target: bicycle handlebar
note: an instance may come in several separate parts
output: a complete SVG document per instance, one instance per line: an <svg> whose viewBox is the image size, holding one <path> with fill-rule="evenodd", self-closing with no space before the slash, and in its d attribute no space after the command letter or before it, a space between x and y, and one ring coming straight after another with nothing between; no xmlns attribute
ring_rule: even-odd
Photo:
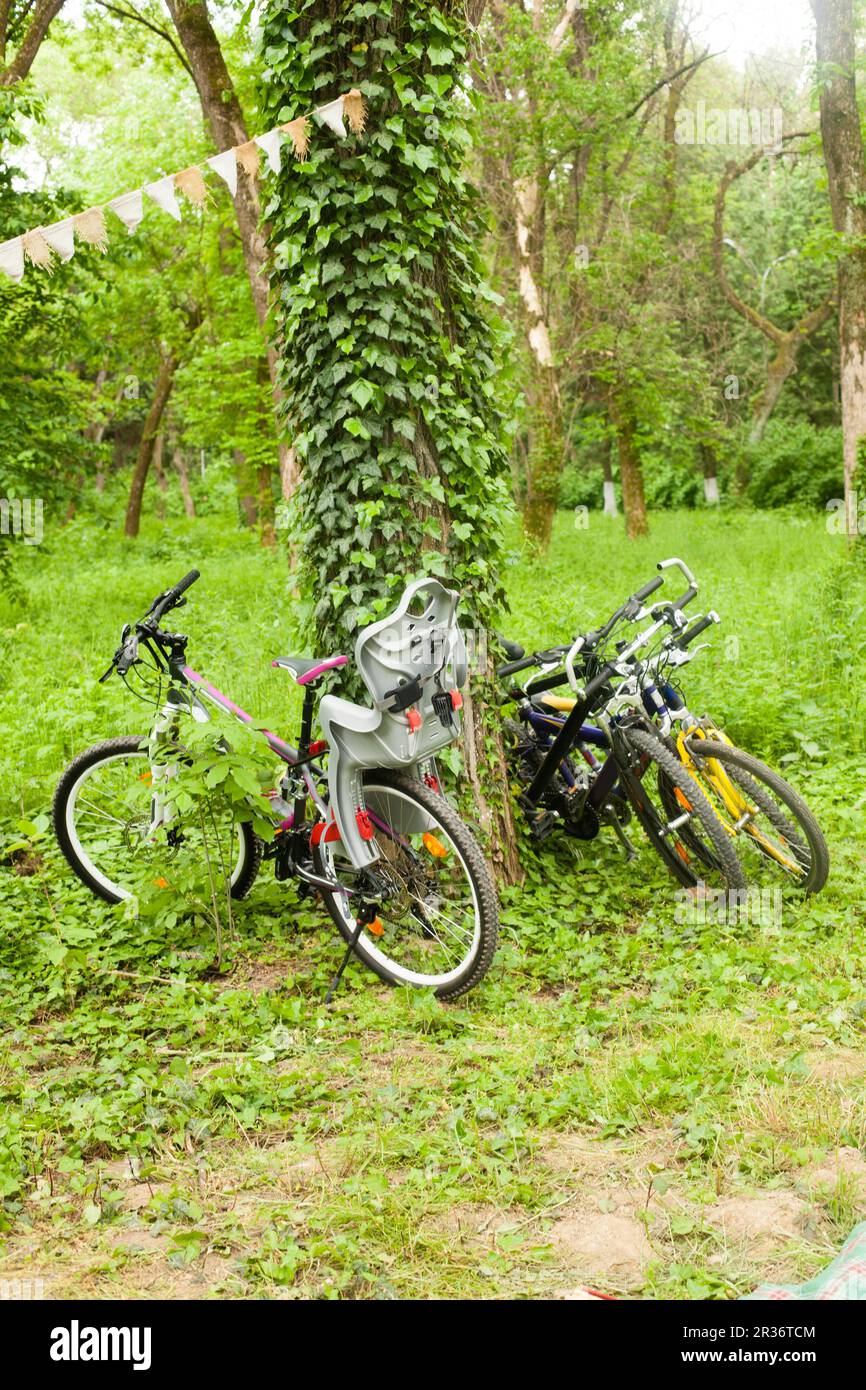
<svg viewBox="0 0 866 1390"><path fill-rule="evenodd" d="M110 667L98 681L103 684L115 670L123 677L139 659L138 645L139 634L146 643L153 641L159 644L160 639L174 643L186 642L184 638L176 638L170 634L160 634L159 625L164 614L184 601L183 594L200 578L200 572L193 568L178 583L157 596L146 613L145 618L132 626L128 624L124 627L120 645L115 652Z"/></svg>
<svg viewBox="0 0 866 1390"><path fill-rule="evenodd" d="M200 573L196 568L189 572L174 586L156 597L146 616L151 617L158 622L166 612L173 608L180 602L185 591L200 578Z"/></svg>

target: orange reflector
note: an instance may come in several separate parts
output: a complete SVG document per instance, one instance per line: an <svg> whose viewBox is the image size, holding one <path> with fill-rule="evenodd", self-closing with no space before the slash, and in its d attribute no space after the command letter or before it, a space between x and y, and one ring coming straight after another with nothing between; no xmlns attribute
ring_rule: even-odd
<svg viewBox="0 0 866 1390"><path fill-rule="evenodd" d="M434 857L439 858L443 858L447 856L448 850L437 837L426 831L422 836L422 842L429 853Z"/></svg>
<svg viewBox="0 0 866 1390"><path fill-rule="evenodd" d="M381 937L384 933L384 927L378 916L372 920L367 926L367 928L375 937Z"/></svg>
<svg viewBox="0 0 866 1390"><path fill-rule="evenodd" d="M674 788L676 801L686 810L691 811L692 809L692 805L680 788Z"/></svg>
<svg viewBox="0 0 866 1390"><path fill-rule="evenodd" d="M144 783L150 784L152 781L152 772L149 770L140 775L139 780Z"/></svg>
<svg viewBox="0 0 866 1390"><path fill-rule="evenodd" d="M163 889L169 887L168 881L163 877L159 877L155 880L155 884L158 888Z"/></svg>
<svg viewBox="0 0 866 1390"><path fill-rule="evenodd" d="M675 847L675 851L686 865L690 865L690 856L684 847L680 842L676 842Z"/></svg>

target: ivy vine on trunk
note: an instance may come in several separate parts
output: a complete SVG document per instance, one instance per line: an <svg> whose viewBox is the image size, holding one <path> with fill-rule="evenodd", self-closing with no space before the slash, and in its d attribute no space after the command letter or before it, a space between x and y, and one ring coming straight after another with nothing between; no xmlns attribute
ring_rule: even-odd
<svg viewBox="0 0 866 1390"><path fill-rule="evenodd" d="M323 650L339 650L359 627L388 611L409 578L424 573L440 576L463 594L463 622L480 633L488 632L502 606L503 519L508 505L508 465L496 373L497 334L475 247L481 236L476 194L464 178L469 108L463 82L468 56L463 3L317 0L269 0L263 22L265 125L285 122L353 87L361 88L370 109L366 134L339 143L324 129L315 133L308 162L285 169L265 216L272 230L273 281L284 410L293 421L302 479L292 504L290 532L298 557L299 596ZM506 880L519 875L499 724L493 712L487 717L489 658L467 706L466 762L490 856Z"/></svg>

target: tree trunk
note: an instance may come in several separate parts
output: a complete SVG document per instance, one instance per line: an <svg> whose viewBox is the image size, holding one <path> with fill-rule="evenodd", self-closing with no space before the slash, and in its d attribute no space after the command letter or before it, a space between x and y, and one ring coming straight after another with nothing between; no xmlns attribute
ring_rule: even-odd
<svg viewBox="0 0 866 1390"><path fill-rule="evenodd" d="M502 789L508 786L508 772L501 739L501 726L498 738L492 738L489 719L485 719L485 705L496 710L499 697L495 685L492 661L484 673L475 678L464 692L463 721L463 747L468 781L473 790L473 803L485 847L486 857L499 881L512 885L523 883L523 874L510 804L505 800L506 813L502 807Z"/></svg>
<svg viewBox="0 0 866 1390"><path fill-rule="evenodd" d="M327 314L368 322L388 312L388 352L400 362L412 392L395 391L381 355L346 354L327 328L324 313L299 312L296 270L278 262L273 269L288 404L307 443L303 456L307 481L296 502L307 542L299 555L298 583L325 650L335 650L371 612L390 612L407 576L423 566L461 592L464 626L481 636L493 627L500 598L501 535L487 515L503 498L506 465L492 390L490 325L480 312L481 270L463 175L463 150L457 135L464 122L466 19L463 0L443 0L433 9L422 0L376 0L349 8L339 0L312 0L288 31L280 0L273 0L263 11L265 51L278 53L267 98L269 113L305 110L310 98L310 70L301 50L315 25L330 91L369 87L370 129L364 160L343 149L327 160L328 198L324 210L302 198L294 233L312 250L327 225L336 274L318 288L327 291ZM503 742L501 710L485 663L473 679L464 725L467 779L490 857L506 881L520 877ZM396 117L413 147L436 139L429 132L447 124L450 138L438 140L434 165L407 164L402 144L380 135ZM346 499L346 478L381 457L384 468L380 485ZM343 427L344 406L363 374L364 386L355 398L365 433L354 445ZM411 210L432 191L447 237ZM472 463L459 440L460 422L473 417ZM380 265L399 268L400 280L393 285L369 270ZM407 82L416 91L432 91L430 103L404 102ZM394 214L371 217L383 189ZM288 209L274 212L275 237L282 235Z"/></svg>
<svg viewBox="0 0 866 1390"><path fill-rule="evenodd" d="M629 409L611 393L608 397L608 408L615 428L618 450L623 507L626 521L626 532L629 539L635 539L647 535L649 531L643 481L642 468L634 423Z"/></svg>
<svg viewBox="0 0 866 1390"><path fill-rule="evenodd" d="M603 514L614 517L618 516L618 510L611 461L611 443L608 439L604 447L603 460Z"/></svg>
<svg viewBox="0 0 866 1390"><path fill-rule="evenodd" d="M527 537L544 550L549 544L559 493L560 479L564 458L561 398L548 325L543 309L539 287L539 276L543 265L544 221L540 197L540 179L534 175L514 183L519 288L531 365L529 454L526 478L526 502L524 512L524 529Z"/></svg>
<svg viewBox="0 0 866 1390"><path fill-rule="evenodd" d="M256 495L256 483L246 457L242 450L235 448L233 454L236 487L238 506L246 528L253 529L258 524L258 511Z"/></svg>
<svg viewBox="0 0 866 1390"><path fill-rule="evenodd" d="M842 411L844 484L846 527L849 538L858 536L858 507L857 480L866 433L866 263L861 250L846 257L839 267L840 327L840 372Z"/></svg>
<svg viewBox="0 0 866 1390"><path fill-rule="evenodd" d="M202 109L217 150L221 152L248 141L249 137L241 106L208 13L206 0L167 0L169 10L192 72ZM269 294L267 279L268 255L266 241L259 224L261 211L257 181L240 170L234 204L245 264L257 320L266 338L267 362L274 403L281 478L284 488L296 485L297 476L289 458L290 446L281 439L280 405L281 393L277 378L277 353L270 341L268 328Z"/></svg>
<svg viewBox="0 0 866 1390"><path fill-rule="evenodd" d="M151 464L164 410L169 398L178 361L173 351L161 358L153 399L146 418L133 473L125 520L124 533L128 538L135 538L139 533L143 493Z"/></svg>
<svg viewBox="0 0 866 1390"><path fill-rule="evenodd" d="M706 444L701 444L701 451L704 462L704 493L705 501L708 506L714 506L719 504L720 499L717 476L717 461L714 449Z"/></svg>
<svg viewBox="0 0 866 1390"><path fill-rule="evenodd" d="M175 441L172 447L172 461L174 469L178 476L185 514L190 518L194 518L196 514L194 501L190 486L189 479L183 452Z"/></svg>
<svg viewBox="0 0 866 1390"><path fill-rule="evenodd" d="M633 427L629 424L624 426L618 436L620 474L627 535L631 540L647 535L649 531L646 508L641 463L634 437Z"/></svg>
<svg viewBox="0 0 866 1390"><path fill-rule="evenodd" d="M745 321L762 333L776 347L776 354L769 366L767 382L754 404L750 443L759 442L788 378L796 369L797 360L802 345L826 320L832 311L832 295L816 308L803 315L793 328L784 331L738 295L728 278L724 260L725 252L724 219L727 193L732 183L752 170L767 155L766 147L758 147L740 163L728 161L715 195L712 252L716 280L726 300ZM783 136L783 143L800 137L799 133Z"/></svg>
<svg viewBox="0 0 866 1390"><path fill-rule="evenodd" d="M760 394L755 400L749 442L754 445L761 441L767 424L774 410L788 379L796 370L798 350L803 340L793 343L786 337L779 346L776 354L767 370L767 380Z"/></svg>
<svg viewBox="0 0 866 1390"><path fill-rule="evenodd" d="M272 470L267 464L258 466L257 473L257 494L256 501L259 520L260 541L263 546L272 547L276 544L276 533L274 521L274 509L272 493Z"/></svg>
<svg viewBox="0 0 866 1390"><path fill-rule="evenodd" d="M829 193L835 230L855 243L841 257L838 272L840 365L845 505L848 535L857 536L857 507L856 484L861 443L866 436L866 254L862 249L866 240L866 173L856 85L856 51L853 0L811 0L816 22L818 77L820 88L820 122Z"/></svg>
<svg viewBox="0 0 866 1390"><path fill-rule="evenodd" d="M33 7L29 23L21 38L18 50L11 62L7 63L6 53L9 16L9 7L8 3L0 3L0 18L2 25L0 32L0 88L9 88L26 78L52 21L62 8L64 0L37 0Z"/></svg>
<svg viewBox="0 0 866 1390"><path fill-rule="evenodd" d="M166 515L166 496L168 489L168 485L163 465L164 445L164 434L161 429L155 438L153 451L152 464L159 494L156 500L155 509L156 516L160 520L164 520Z"/></svg>

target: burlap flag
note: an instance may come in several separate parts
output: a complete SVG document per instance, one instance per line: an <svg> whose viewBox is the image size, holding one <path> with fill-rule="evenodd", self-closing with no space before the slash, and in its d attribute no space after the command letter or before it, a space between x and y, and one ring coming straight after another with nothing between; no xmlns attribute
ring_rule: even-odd
<svg viewBox="0 0 866 1390"><path fill-rule="evenodd" d="M177 201L173 175L168 175L150 184L144 186L144 191L159 207L170 215L176 220L181 221L181 212Z"/></svg>
<svg viewBox="0 0 866 1390"><path fill-rule="evenodd" d="M343 120L343 97L340 97L335 101L317 109L314 114L318 117L341 139L347 139L347 134Z"/></svg>
<svg viewBox="0 0 866 1390"><path fill-rule="evenodd" d="M92 207L84 212L76 215L73 219L74 230L79 239L95 247L103 253L107 251L108 241L103 212L100 207Z"/></svg>
<svg viewBox="0 0 866 1390"><path fill-rule="evenodd" d="M174 179L176 188L196 207L202 208L209 196L208 190L200 170L197 166L191 166L175 174Z"/></svg>
<svg viewBox="0 0 866 1390"><path fill-rule="evenodd" d="M237 194L237 162L234 149L230 149L214 156L207 160L208 165L227 185L233 198Z"/></svg>
<svg viewBox="0 0 866 1390"><path fill-rule="evenodd" d="M365 129L367 118L367 107L363 96L359 90L353 88L343 96L343 113L353 133L360 136Z"/></svg>
<svg viewBox="0 0 866 1390"><path fill-rule="evenodd" d="M254 180L258 173L260 161L259 151L254 140L251 140L235 148L235 153L238 166L242 168L250 180Z"/></svg>
<svg viewBox="0 0 866 1390"><path fill-rule="evenodd" d="M142 221L144 215L142 189L137 189L121 196L111 201L108 206L123 223L131 235Z"/></svg>
<svg viewBox="0 0 866 1390"><path fill-rule="evenodd" d="M24 274L24 255L23 240L20 236L0 243L0 269L16 283L20 283Z"/></svg>
<svg viewBox="0 0 866 1390"><path fill-rule="evenodd" d="M301 161L305 160L309 149L310 122L306 116L301 116L279 128L290 137L296 159Z"/></svg>
<svg viewBox="0 0 866 1390"><path fill-rule="evenodd" d="M74 254L74 234L73 221L71 217L58 223L42 228L42 235L52 251L56 253L62 263L68 262Z"/></svg>
<svg viewBox="0 0 866 1390"><path fill-rule="evenodd" d="M34 265L49 271L52 269L53 256L50 248L43 236L41 230L37 228L26 232L22 238L25 257Z"/></svg>

